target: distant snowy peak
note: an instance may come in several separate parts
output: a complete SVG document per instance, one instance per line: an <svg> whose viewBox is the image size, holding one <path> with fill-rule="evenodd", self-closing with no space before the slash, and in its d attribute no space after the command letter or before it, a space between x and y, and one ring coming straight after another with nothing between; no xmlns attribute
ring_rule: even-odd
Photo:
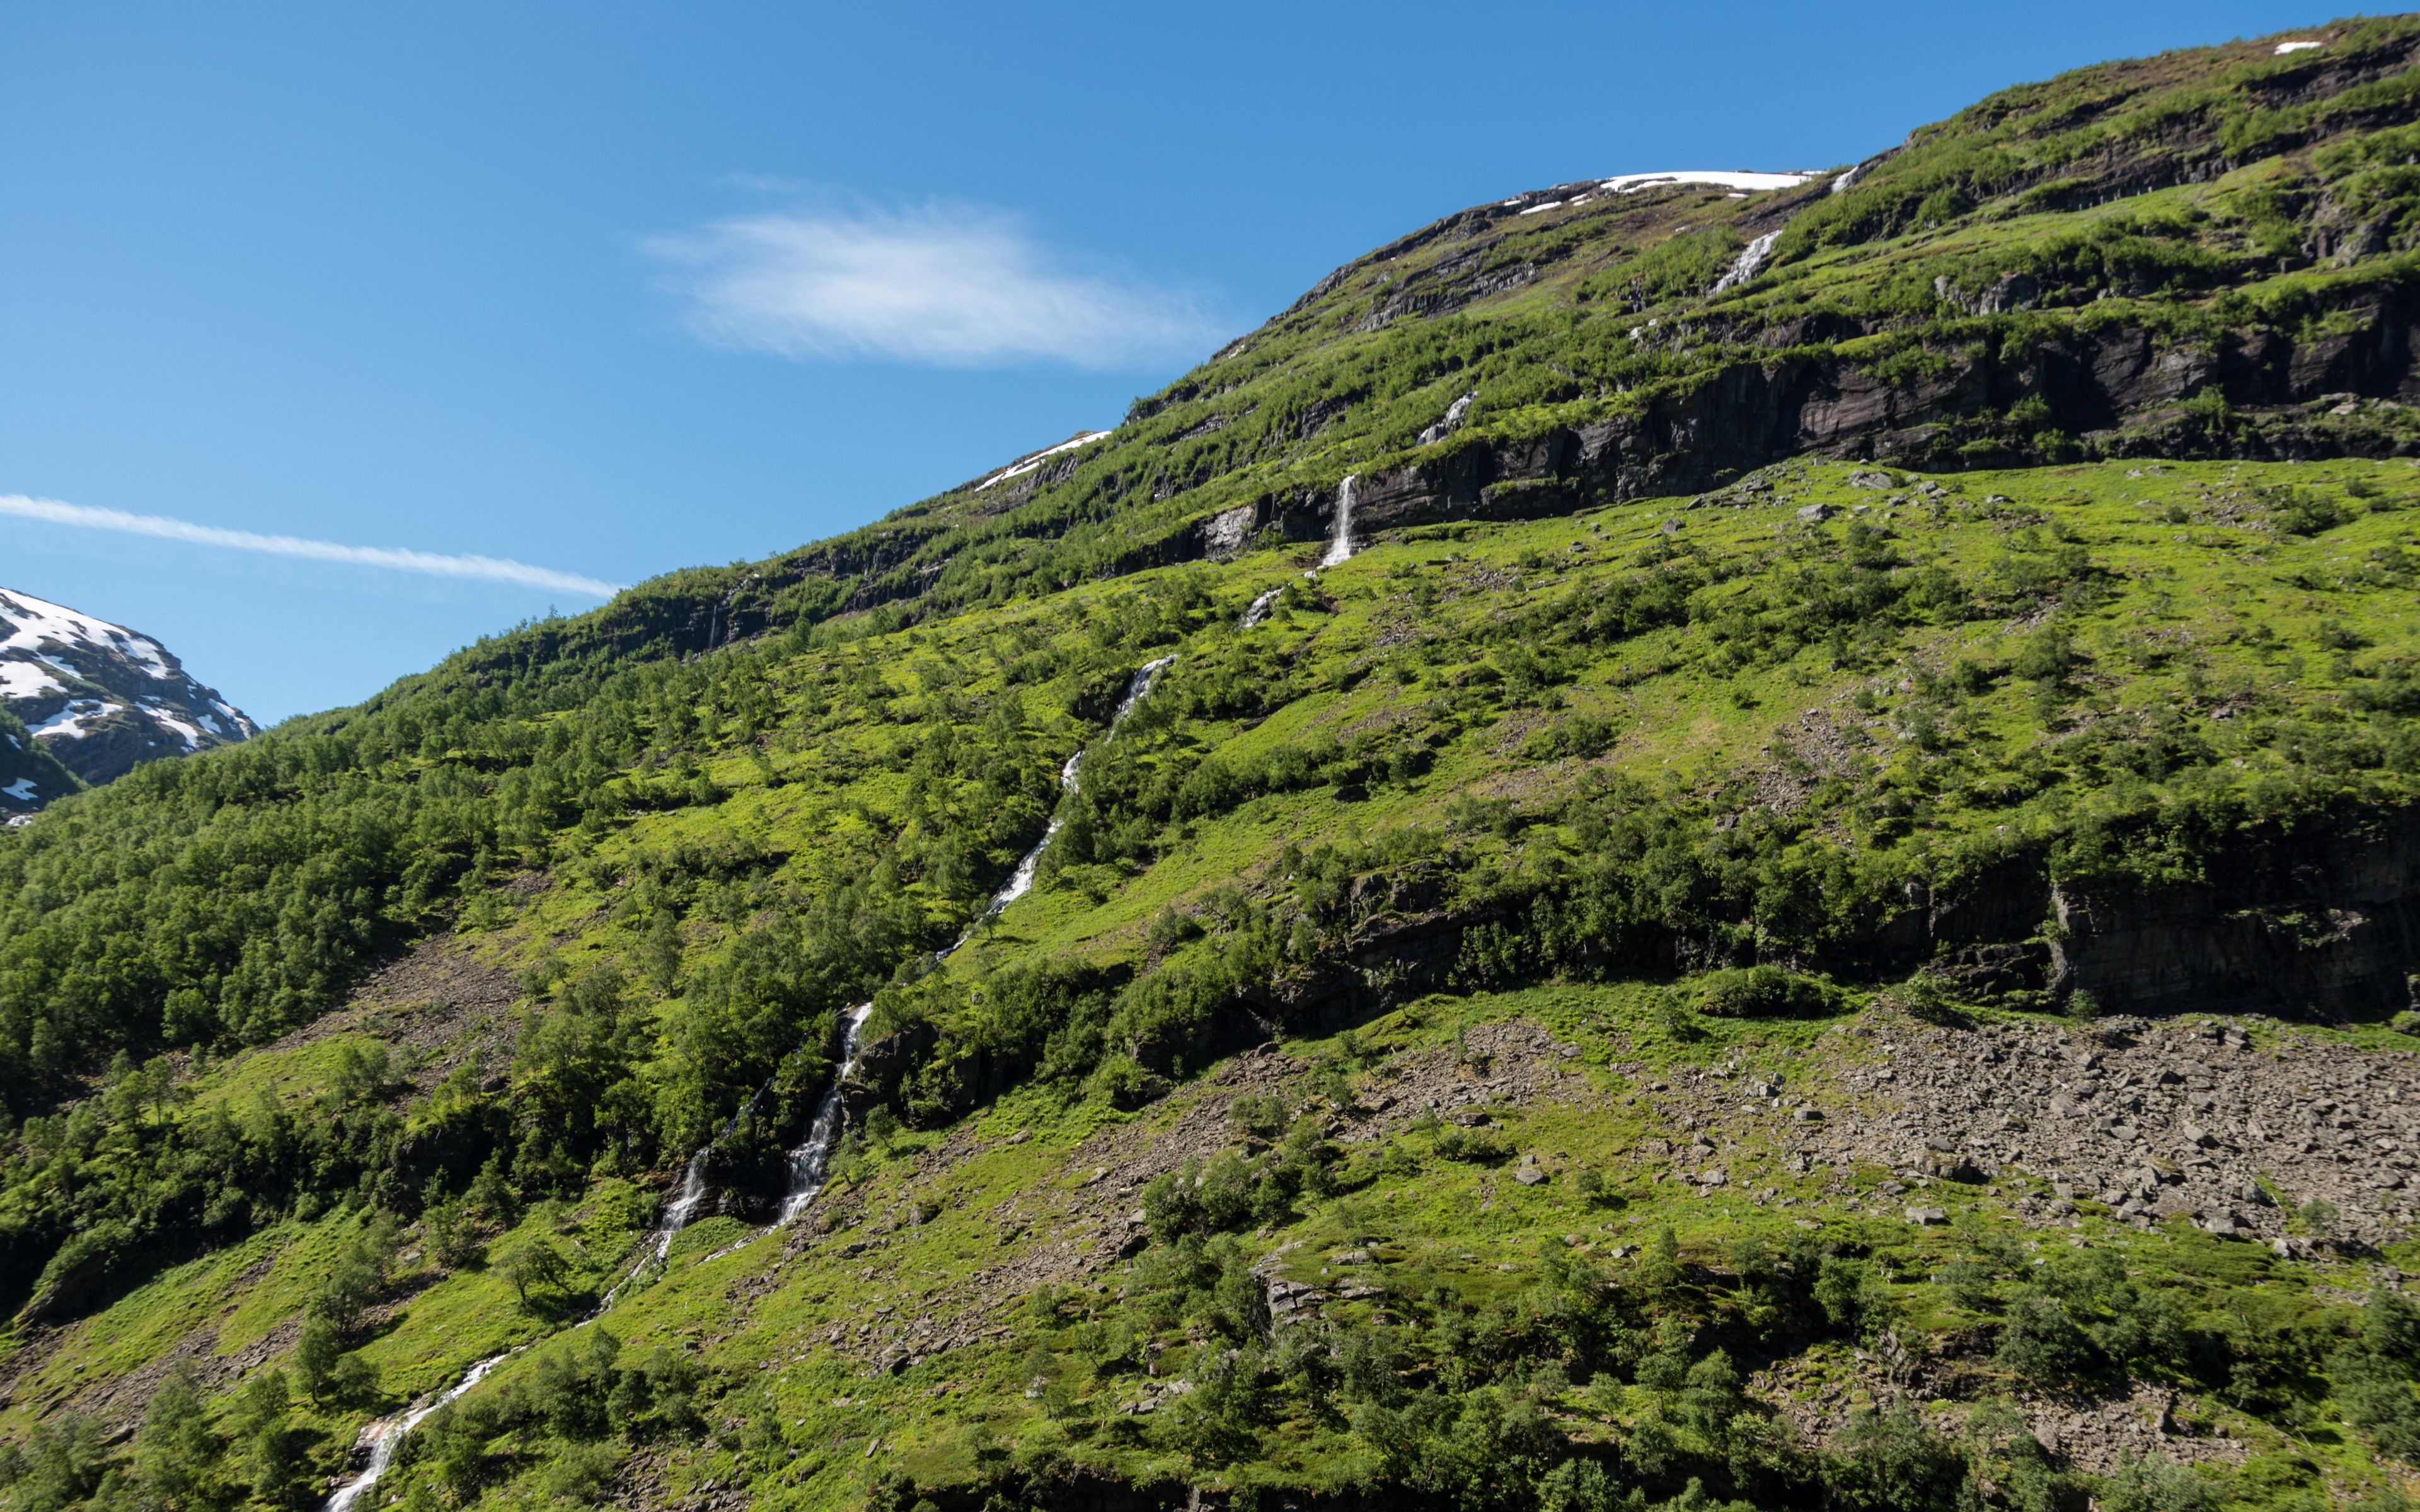
<svg viewBox="0 0 2420 1512"><path fill-rule="evenodd" d="M162 643L133 630L13 590L0 589L0 705L29 727L31 734L60 764L88 784L107 781L143 762L243 740L258 733L253 721L212 689L194 681ZM0 812L25 811L58 795L42 791L39 775L28 792L25 778L0 785Z"/></svg>

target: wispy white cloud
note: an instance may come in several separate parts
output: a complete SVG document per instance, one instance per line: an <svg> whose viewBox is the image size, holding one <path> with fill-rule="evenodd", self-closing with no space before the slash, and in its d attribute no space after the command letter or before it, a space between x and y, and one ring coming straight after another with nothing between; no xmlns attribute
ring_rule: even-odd
<svg viewBox="0 0 2420 1512"><path fill-rule="evenodd" d="M720 221L694 233L651 239L644 249L676 270L669 282L688 299L690 329L708 343L799 358L876 358L949 367L988 367L1043 361L1103 370L1201 351L1219 332L1198 299L1116 277L1068 269L1004 216L965 208L936 206L903 212L768 213Z"/></svg>
<svg viewBox="0 0 2420 1512"><path fill-rule="evenodd" d="M485 556L432 553L404 548L359 547L285 535L223 529L159 516L143 515L11 494L0 496L1 516L272 555L556 590L602 598L618 594L620 586L584 576Z"/></svg>

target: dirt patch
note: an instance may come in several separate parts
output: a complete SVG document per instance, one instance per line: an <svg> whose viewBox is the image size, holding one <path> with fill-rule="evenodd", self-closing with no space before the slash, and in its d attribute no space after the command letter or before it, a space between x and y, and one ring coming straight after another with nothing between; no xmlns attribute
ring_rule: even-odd
<svg viewBox="0 0 2420 1512"><path fill-rule="evenodd" d="M2064 1469L2102 1475L2115 1474L2126 1461L2163 1458L2192 1463L2241 1464L2253 1446L2210 1423L2197 1398L2138 1381L2125 1395L2095 1398L2025 1394L2010 1398L2031 1433ZM1921 1408L1939 1396L1923 1380L1924 1371L1885 1360L1895 1340L1874 1355L1860 1350L1854 1377L1810 1381L1800 1367L1761 1373L1749 1382L1751 1394L1767 1403L1803 1442L1829 1448L1859 1409L1907 1398ZM1969 1409L1952 1408L1953 1418Z"/></svg>
<svg viewBox="0 0 2420 1512"><path fill-rule="evenodd" d="M416 942L396 958L372 970L338 1009L265 1046L271 1052L302 1047L340 1034L365 1033L398 1050L414 1088L425 1093L458 1066L483 1053L493 1062L513 1037L512 1009L521 994L510 972L476 959L466 941L449 932Z"/></svg>

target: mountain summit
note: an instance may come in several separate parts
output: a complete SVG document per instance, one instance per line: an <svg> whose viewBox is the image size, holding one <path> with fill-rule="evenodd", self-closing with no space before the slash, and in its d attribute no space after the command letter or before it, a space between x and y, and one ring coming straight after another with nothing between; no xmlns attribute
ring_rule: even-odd
<svg viewBox="0 0 2420 1512"><path fill-rule="evenodd" d="M144 762L248 739L259 732L249 717L186 672L177 657L153 638L20 592L0 588L0 708L14 716L58 764L86 785L108 781ZM59 794L56 777L11 768L0 772L0 813L28 813ZM12 751L0 759L31 760L12 730Z"/></svg>

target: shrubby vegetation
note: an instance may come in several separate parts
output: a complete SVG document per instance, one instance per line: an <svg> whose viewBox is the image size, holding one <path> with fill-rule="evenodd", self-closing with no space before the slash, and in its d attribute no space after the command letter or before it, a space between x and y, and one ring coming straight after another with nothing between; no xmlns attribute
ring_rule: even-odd
<svg viewBox="0 0 2420 1512"><path fill-rule="evenodd" d="M2111 509L1990 501L1967 486L1900 517L1645 537L1586 565L1507 544L1532 587L1512 599L1466 597L1408 542L1359 600L1297 585L1263 631L1233 630L1238 591L1186 571L1104 591L1082 620L976 622L938 648L913 631L825 644L778 641L685 668L564 682L434 745L409 697L83 796L8 842L29 928L7 944L23 972L179 982L89 1061L24 1072L1 1227L28 1323L86 1316L174 1261L296 1220L363 1226L316 1273L277 1381L209 1403L182 1469L54 1434L24 1443L23 1498L98 1496L107 1476L180 1476L274 1501L332 1461L312 1426L394 1405L382 1321L436 1275L482 1274L515 1319L542 1332L582 1316L626 1267L645 1210L628 1180L661 1180L698 1148L735 1213L761 1213L831 1064L839 1007L872 998L875 1057L833 1176L853 1192L967 1114L1011 1097L1111 1118L1144 1107L1263 1030L1322 1032L1341 964L1407 920L1440 943L1409 982L1476 994L1538 981L1668 980L1655 1010L1675 1035L1838 1015L1917 964L1877 942L1906 898L2020 859L2073 887L2121 892L2202 875L2265 829L2350 824L2404 802L2418 744L2397 695L2399 577L2310 579L2317 617L2242 627L2221 655L2152 635L2178 602ZM1251 1274L1263 1233L1315 1222L1367 1186L1435 1168L1512 1173L1501 1134L1434 1119L1384 1153L1352 1155L1297 1106L1245 1098L1231 1147L1134 1195L1151 1242L1122 1301L1060 1296L1041 1351L1019 1337L1046 1421L1237 1473L1310 1430L1349 1446L1371 1482L1466 1504L1598 1505L1616 1496L1948 1505L1986 1480L2055 1505L2073 1484L2018 1430L1950 1439L1906 1414L1879 1413L1823 1455L1791 1446L1740 1385L1758 1362L1921 1327L1890 1256L1834 1244L1607 1268L1549 1248L1517 1303L1429 1274L1367 1342L1276 1329ZM232 801L188 833L148 819L219 766L293 783L332 813L424 812L425 790L459 782L460 866L419 902L402 874L358 898L319 991L331 999L382 949L440 922L514 949L522 999L506 1045L436 1068L365 1040L300 1038L268 1055L321 1057L301 1098L238 1080L261 1033L225 977L167 977L194 947L162 929L132 953L90 923L141 895L206 903L122 856L201 853L244 821ZM2234 1291L2150 1287L2089 1257L2043 1267L1982 1234L1937 1280L2015 1390L2164 1378L2271 1413L2331 1394L2385 1454L2413 1433L2389 1297L2375 1327ZM584 1331L430 1422L397 1482L458 1501L509 1483L588 1497L741 1383ZM1761 702L1794 687L1892 743L1853 764L1792 729L1737 738L1744 764L1674 780L1621 753L1642 728L1627 701L1677 695L1759 731ZM2358 472L2239 493L2259 521L2334 563L2355 532L2393 532L2398 498ZM1045 822L1064 752L1105 720L1139 663L1182 653L1112 739L1093 738L1032 903L935 965ZM1027 948L1029 920L1156 895L1114 951ZM1099 1405L1175 1334L1195 1390L1146 1422ZM751 1406L715 1438L781 1464ZM1200 847L1255 832L1249 867L1206 872ZM1586 1202L1627 1203L1593 1167L1570 1177ZM82 866L121 889L39 891ZM1948 1011L1922 980L1893 992L1930 1013ZM2111 1496L2175 1491L2150 1468ZM1424 616L1409 635L1384 628L1394 604ZM1525 787L1479 779L1515 770L1560 775ZM2304 656L2299 687L2263 679Z"/></svg>
<svg viewBox="0 0 2420 1512"><path fill-rule="evenodd" d="M2383 1286L2356 1309L2163 1247L2037 1252L1981 1224L1916 1248L1865 1227L1687 1233L1611 1158L1555 1172L1555 1222L1499 1267L1357 1218L1370 1193L1435 1190L1439 1233L1486 1228L1459 1194L1548 1180L1501 1125L1427 1115L1379 1145L1342 1135L1373 1053L1347 1027L1387 1008L1532 989L1637 991L1626 1031L1677 1057L1858 1011L1877 992L1921 1018L2099 1008L2035 981L1968 1001L1927 933L1935 904L1999 887L2119 902L2255 874L2282 847L2361 840L2410 814L2420 764L2410 476L2371 463L2103 466L1933 477L1791 463L1696 500L1633 505L1549 485L1487 509L1555 518L1389 530L1314 580L1270 530L1226 566L1175 563L1208 512L1326 501L1343 473L1413 461L1445 470L1695 392L1731 369L1842 354L1894 384L2116 330L2185 345L2249 327L2334 332L2409 277L2402 75L2273 108L2301 62L2197 58L2076 74L1978 107L1799 209L1765 277L1710 301L1758 207L1691 191L1445 225L1361 265L1031 480L945 498L778 563L660 579L594 615L521 626L367 702L70 798L0 840L0 1263L23 1372L0 1477L10 1508L302 1506L360 1427L507 1346L534 1346L422 1426L384 1489L411 1507L603 1499L642 1484L885 1504L1078 1504L1119 1478L1178 1474L1227 1495L1516 1506L2199 1507L2212 1482L2158 1460L2090 1481L2026 1431L2024 1401L2156 1382L2303 1433L2330 1412L2363 1454L2420 1455L2412 1304ZM845 1243L801 1229L702 1271L768 1213L855 1003L873 1007L832 1190L855 1225L938 1149L1016 1161L1019 1181L1271 1036L1327 1056L1314 1101L1241 1095L1222 1146L1110 1199L1132 1222L1115 1285L1040 1288L942 1365L857 1369L868 1288L908 1317L898 1255L982 1202L985 1227L914 1252L960 1270L1042 1244L1001 1190L916 1191ZM1818 1445L1779 1424L1757 1371L1951 1336L1992 1388L1961 1423L1883 1402ZM2043 393L2020 393L1944 422L1944 463L2086 455ZM510 1010L420 999L329 1016L380 964L440 954L512 981ZM1278 1321L1264 1268L1289 1245L1338 1239L1330 1290L1384 1276L1351 1327ZM2161 423L2175 451L2256 453L2282 424L2206 388ZM2203 149L2295 154L2098 204L2082 175ZM632 1276L658 1192L702 1149L712 1198L667 1266ZM85 1363L158 1374L131 1440L69 1410ZM2401 413L2354 410L2295 432L2309 450L2402 447ZM2331 56L2373 72L2412 32L2399 21L2337 28ZM831 1307L729 1284L734 1269L774 1255ZM1034 892L994 919L987 900L1056 817ZM1175 659L1112 736L1106 726L1140 664ZM229 1346L181 1345L210 1285ZM2055 923L2024 916L1993 941L2036 949ZM1598 1231L1618 1217L1653 1242L1609 1256ZM1454 397L1478 392L1461 430L1421 441ZM2290 1505L2318 1476L2232 1489Z"/></svg>

